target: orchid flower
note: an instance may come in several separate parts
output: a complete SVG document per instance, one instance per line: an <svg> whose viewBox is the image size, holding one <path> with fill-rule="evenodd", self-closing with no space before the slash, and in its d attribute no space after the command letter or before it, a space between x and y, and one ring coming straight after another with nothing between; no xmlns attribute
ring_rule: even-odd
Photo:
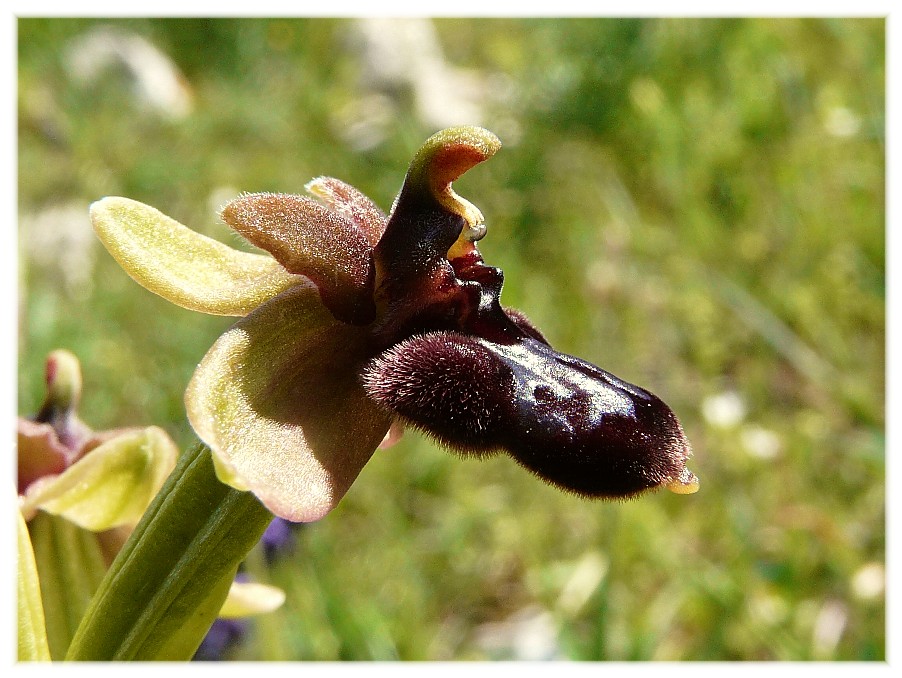
<svg viewBox="0 0 902 678"><path fill-rule="evenodd" d="M428 139L413 159L400 192L388 216L358 190L332 177L316 178L305 187L313 197L268 193L244 194L222 208L221 218L243 237L272 256L239 251L197 233L148 206L122 197L107 197L92 205L91 214L96 234L128 273L146 288L183 307L207 313L242 317L211 347L190 380L185 397L188 418L199 438L211 449L218 478L238 490L250 490L273 514L294 522L316 521L340 501L386 435L394 438L402 425L417 428L463 456L484 457L503 451L548 483L586 497L627 498L661 486L683 494L696 491L699 481L686 467L691 448L673 411L656 396L582 360L556 351L524 314L501 306L502 271L485 263L475 243L487 233L481 211L453 191L451 182L501 148L497 136L479 127L445 129Z"/></svg>
<svg viewBox="0 0 902 678"><path fill-rule="evenodd" d="M46 359L47 396L35 417L18 419L17 477L20 517L19 540L19 659L62 659L74 633L74 623L79 620L110 561L176 464L177 448L164 430L154 426L94 432L77 414L82 382L79 360L69 351L56 349Z"/></svg>
<svg viewBox="0 0 902 678"><path fill-rule="evenodd" d="M32 419L18 418L18 483L20 507L26 519L30 520L39 510L61 516L82 527L97 532L135 524L175 464L177 449L170 437L160 427L126 428L95 432L79 418L77 413L82 383L80 364L75 355L65 350L55 350L47 357L45 373L48 394L38 413Z"/></svg>

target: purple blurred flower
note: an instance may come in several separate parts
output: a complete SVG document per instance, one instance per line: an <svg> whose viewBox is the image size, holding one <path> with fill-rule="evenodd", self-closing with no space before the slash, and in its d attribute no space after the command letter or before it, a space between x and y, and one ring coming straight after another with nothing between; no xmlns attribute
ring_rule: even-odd
<svg viewBox="0 0 902 678"><path fill-rule="evenodd" d="M295 544L295 532L305 524L291 522L276 516L265 530L260 541L263 547L266 560L271 564L280 554L289 554L293 551Z"/></svg>
<svg viewBox="0 0 902 678"><path fill-rule="evenodd" d="M228 654L242 642L248 632L249 624L246 618L229 619L217 618L214 622L198 649L193 658L194 661L221 661L229 659Z"/></svg>

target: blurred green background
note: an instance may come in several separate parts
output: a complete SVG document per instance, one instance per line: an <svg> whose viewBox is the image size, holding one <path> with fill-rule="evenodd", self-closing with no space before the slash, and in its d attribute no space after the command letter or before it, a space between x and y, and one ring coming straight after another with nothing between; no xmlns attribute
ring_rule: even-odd
<svg viewBox="0 0 902 678"><path fill-rule="evenodd" d="M384 21L278 19L18 20L19 365L19 411L32 414L41 402L43 359L55 347L71 348L84 362L83 418L95 427L156 423L185 445L191 439L181 395L195 364L230 321L180 310L133 283L94 239L86 215L90 201L119 194L148 203L198 230L240 247L215 213L240 191L296 191L320 173L345 179L388 209L413 153L434 130L453 124L478 123L499 134L506 147L455 185L485 213L490 231L480 245L486 260L506 271L504 303L525 310L558 349L589 360L660 395L679 415L696 452L690 467L702 480L698 495L655 494L625 503L588 502L547 487L504 456L483 462L457 459L412 431L394 448L378 452L335 512L298 531L295 554L253 574L287 590L285 607L254 622L250 635L228 656L264 660L568 658L590 660L877 660L884 659L885 23L882 19L780 20L467 19Z"/></svg>

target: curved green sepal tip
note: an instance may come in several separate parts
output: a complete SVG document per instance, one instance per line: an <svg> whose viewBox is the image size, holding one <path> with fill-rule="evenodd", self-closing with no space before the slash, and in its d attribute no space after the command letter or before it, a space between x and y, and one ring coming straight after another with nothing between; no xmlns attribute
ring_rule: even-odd
<svg viewBox="0 0 902 678"><path fill-rule="evenodd" d="M483 222L482 214L476 207L456 194L451 188L451 183L471 168L493 156L502 146L497 136L482 127L462 126L445 129L431 136L418 151L412 161L402 191L426 191L445 209L463 217L469 225L474 226Z"/></svg>

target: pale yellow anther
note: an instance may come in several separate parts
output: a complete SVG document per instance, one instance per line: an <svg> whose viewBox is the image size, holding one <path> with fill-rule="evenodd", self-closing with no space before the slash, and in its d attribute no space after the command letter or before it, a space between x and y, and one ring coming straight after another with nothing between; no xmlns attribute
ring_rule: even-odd
<svg viewBox="0 0 902 678"><path fill-rule="evenodd" d="M669 490L677 494L695 494L699 489L699 479L690 471L684 468L681 474L676 478L664 486Z"/></svg>

